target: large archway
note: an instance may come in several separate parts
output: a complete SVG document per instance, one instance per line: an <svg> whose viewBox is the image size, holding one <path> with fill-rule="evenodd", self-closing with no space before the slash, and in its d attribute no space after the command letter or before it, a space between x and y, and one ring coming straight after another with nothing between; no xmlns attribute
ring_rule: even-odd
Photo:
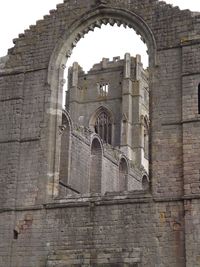
<svg viewBox="0 0 200 267"><path fill-rule="evenodd" d="M187 11L181 11L157 0L65 0L63 4L58 5L56 10L51 12L14 41L15 45L9 52L0 73L1 106L0 121L4 123L0 130L0 144L1 150L0 171L2 238L6 241L2 248L4 253L3 266L12 265L26 266L30 261L33 266L60 265L78 264L83 266L83 259L88 264L104 264L101 260L115 259L111 264L137 264L145 267L164 266L195 266L199 264L199 241L193 237L199 235L199 196L200 192L199 169L200 159L199 155L200 147L199 137L200 121L198 110L198 87L200 78L199 69L200 62L199 15ZM144 170L143 190L130 192L108 192L103 195L93 196L83 195L65 199L52 198L58 194L60 139L59 132L62 120L62 99L63 73L67 59L76 43L86 32L107 23L133 27L147 43L150 62L150 119L152 148L150 152L151 165L150 182ZM89 139L85 138L85 146L77 146L75 152L76 161L74 169L78 166L79 178L88 174ZM114 176L119 169L115 157L108 178ZM105 154L102 158L102 170L111 157L104 149ZM18 240L12 240L13 230L19 234ZM93 153L94 158L100 159L98 150ZM129 163L129 176L135 175L131 170L132 165ZM37 239L42 240L39 247L34 245ZM79 168L83 158L85 168ZM152 187L152 191L146 190L148 185ZM71 263L66 255L71 255ZM128 173L124 170L123 177ZM86 190L89 183L85 183ZM137 183L142 182L137 178ZM11 222L5 225L5 221ZM145 132L144 138L148 137Z"/></svg>
<svg viewBox="0 0 200 267"><path fill-rule="evenodd" d="M58 150L60 141L57 131L57 126L60 125L62 104L62 91L64 80L63 78L65 66L67 60L71 54L72 49L76 46L76 44L87 32L92 30L96 27L101 27L102 24L108 24L112 25L117 24L118 26L123 25L132 28L140 35L142 40L147 44L149 57L150 77L150 92L151 90L152 78L151 73L156 64L156 44L155 39L151 30L142 18L137 15L136 14L125 9L110 8L101 4L99 7L87 13L82 17L72 23L69 29L67 29L62 38L57 44L51 57L48 70L48 83L50 84L51 92L51 105L49 117L49 144L55 143L55 151L49 150L48 157L49 168L48 173L51 173L50 182L53 186L53 195L57 195L57 178L59 170L57 159Z"/></svg>

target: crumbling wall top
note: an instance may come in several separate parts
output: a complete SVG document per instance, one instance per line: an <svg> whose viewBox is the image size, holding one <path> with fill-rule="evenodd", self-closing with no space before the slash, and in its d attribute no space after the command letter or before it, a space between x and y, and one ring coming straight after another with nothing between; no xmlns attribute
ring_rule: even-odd
<svg viewBox="0 0 200 267"><path fill-rule="evenodd" d="M79 39L83 37L88 31L92 31L96 27L101 27L102 24L107 24L114 25L114 24L127 26L135 29L138 33L142 35L142 39L147 42L146 37L140 31L139 21L133 24L127 21L120 11L123 10L133 14L147 25L152 32L157 44L157 48L160 49L180 45L181 38L187 37L189 31L190 35L194 34L193 19L194 11L193 13L188 10L181 10L177 7L165 3L165 2L156 0L150 1L133 0L119 1L114 0L100 1L92 0L84 1L80 0L74 1L70 0L66 0L62 3L57 5L57 10L50 10L49 15L44 16L42 20L38 20L35 25L32 25L26 30L13 40L15 46L7 51L10 56L5 66L8 68L23 66L30 69L37 68L43 68L48 65L49 60L57 44L60 42L61 44L65 42L65 35L69 37L69 33L72 29L71 26L76 22L80 21L89 14L95 10L98 10L96 17L95 23L89 25L84 28L84 23L82 31L72 38L71 49L75 46ZM64 57L68 57L71 53L69 48L69 51L65 51ZM112 13L116 15L116 19L112 14Z"/></svg>

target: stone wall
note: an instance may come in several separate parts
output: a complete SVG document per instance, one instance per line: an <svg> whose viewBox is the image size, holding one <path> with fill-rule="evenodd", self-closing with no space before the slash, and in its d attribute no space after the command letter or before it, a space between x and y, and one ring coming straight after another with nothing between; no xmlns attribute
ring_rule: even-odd
<svg viewBox="0 0 200 267"><path fill-rule="evenodd" d="M72 127L69 132L69 124L67 121L62 126L68 125L68 127L64 127L61 133L61 140L65 140L61 142L60 161L60 167L59 180L66 185L77 191L81 195L93 193L105 194L107 192L114 192L138 190L143 190L142 183L143 169L139 169L135 166L129 163L128 159L126 157L121 151L116 149L110 145L103 143L98 135L93 133L88 129L81 126L77 127ZM122 189L120 186L120 162L122 159L127 162L126 189ZM69 195L76 195L77 193L72 190L64 189L61 185L60 190L60 196L65 197Z"/></svg>
<svg viewBox="0 0 200 267"><path fill-rule="evenodd" d="M109 0L105 1L85 0L66 0L48 15L14 40L15 46L9 50L7 57L1 60L0 69L0 223L0 266L21 267L42 266L62 266L108 264L108 258L117 262L110 262L108 266L125 266L129 263L138 267L199 267L199 261L199 141L199 118L197 102L197 90L199 82L199 16L187 10L185 12L157 0ZM151 187L150 196L141 192L119 193L102 196L67 198L57 199L59 160L59 129L62 117L62 92L64 65L72 49L83 35L97 26L114 23L127 25L135 29L147 43L150 62L150 104L151 126L150 175ZM84 148L83 157L88 153ZM122 256L118 259L116 253Z"/></svg>
<svg viewBox="0 0 200 267"><path fill-rule="evenodd" d="M184 246L180 245L184 240L184 222L181 202L155 203L149 195L134 193L121 196L117 195L92 198L77 198L53 202L55 204L47 204L42 207L35 207L35 210L30 209L18 211L16 216L10 211L1 214L1 226L6 230L0 234L5 239L5 243L1 243L1 266L5 266L9 262L10 266L30 267L41 266L108 266L134 266L134 262L138 266L147 267L155 267L184 266ZM13 239L13 235L13 226L18 232L17 238ZM8 248L11 244L8 240L13 240L11 248L8 252ZM2 218L9 221L4 228L5 222Z"/></svg>

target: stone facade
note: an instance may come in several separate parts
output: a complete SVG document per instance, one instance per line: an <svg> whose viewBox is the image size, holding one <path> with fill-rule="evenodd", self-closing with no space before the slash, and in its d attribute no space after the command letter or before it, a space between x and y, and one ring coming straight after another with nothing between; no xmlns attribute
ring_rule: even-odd
<svg viewBox="0 0 200 267"><path fill-rule="evenodd" d="M59 197L69 197L76 196L78 194L82 196L84 195L97 194L103 195L108 193L138 190L145 190L142 185L143 177L147 174L143 167L138 168L129 160L123 152L115 148L111 145L104 143L100 136L91 131L90 129L79 125L73 125L69 115L67 111L63 111L63 116L62 125L60 128L61 139L60 154L60 169L59 178L60 184L59 193ZM68 188L63 188L63 186L68 186Z"/></svg>
<svg viewBox="0 0 200 267"><path fill-rule="evenodd" d="M149 90L148 69L144 71L139 54L135 58L126 53L124 59L116 57L111 61L105 58L98 64L95 64L88 73L84 73L81 67L76 63L69 69L68 78L68 90L66 93L66 107L73 122L89 128L94 132L101 131L102 137L106 143L110 143L114 147L120 149L127 157L135 165L139 168L142 166L148 173L148 140L149 118ZM100 122L99 126L97 125L99 117L102 120L108 120L105 125ZM103 129L97 129L98 127Z"/></svg>
<svg viewBox="0 0 200 267"><path fill-rule="evenodd" d="M0 238L0 266L20 267L85 266L184 267L200 267L200 215L200 181L199 177L200 151L199 133L200 129L199 100L198 90L200 82L200 23L200 15L154 0L66 0L46 16L14 40L15 46L8 51L8 55L0 61ZM147 44L149 56L150 128L150 190L125 191L97 193L99 187L92 187L91 194L67 194L59 183L61 164L60 158L62 138L62 120L63 116L62 105L63 75L66 62L73 48L82 36L89 31L104 24L116 24L134 28ZM81 178L83 165L92 162L95 157L100 159L101 143L97 137L95 143L83 141L75 128L65 127L74 142L74 157L83 159L73 167L77 177ZM112 179L116 177L114 169L118 167L122 168L123 164L113 162L105 151L97 170L106 165ZM64 174L69 167L61 169Z"/></svg>

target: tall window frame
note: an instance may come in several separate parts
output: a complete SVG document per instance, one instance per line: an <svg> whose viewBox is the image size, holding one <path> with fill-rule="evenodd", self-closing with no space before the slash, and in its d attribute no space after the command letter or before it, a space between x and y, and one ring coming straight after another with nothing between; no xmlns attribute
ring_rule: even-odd
<svg viewBox="0 0 200 267"><path fill-rule="evenodd" d="M104 143L111 144L112 136L112 124L111 119L109 115L106 111L102 111L97 117L96 119L94 129L95 127L95 133L97 133L103 141Z"/></svg>
<svg viewBox="0 0 200 267"><path fill-rule="evenodd" d="M120 159L119 166L119 191L128 191L128 179L129 169L127 160L123 157Z"/></svg>
<svg viewBox="0 0 200 267"><path fill-rule="evenodd" d="M113 118L112 114L107 108L103 107L99 107L94 113L91 118L90 121L90 126L95 133L99 135L103 143L109 144L112 145L113 143Z"/></svg>
<svg viewBox="0 0 200 267"><path fill-rule="evenodd" d="M90 174L89 187L90 193L101 193L102 172L102 163L103 151L100 140L96 137L92 140L91 146L90 165Z"/></svg>

